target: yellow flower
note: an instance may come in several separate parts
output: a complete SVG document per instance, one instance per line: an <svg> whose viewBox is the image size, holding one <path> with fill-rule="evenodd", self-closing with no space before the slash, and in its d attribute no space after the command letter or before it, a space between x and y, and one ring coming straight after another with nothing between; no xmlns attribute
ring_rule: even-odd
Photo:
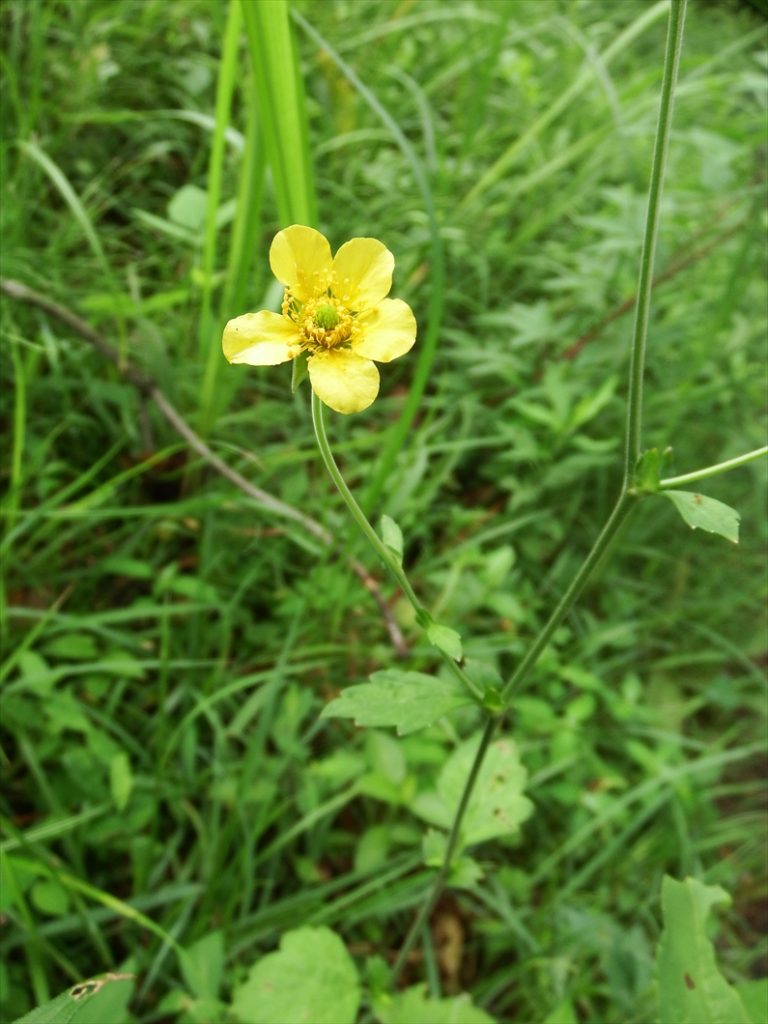
<svg viewBox="0 0 768 1024"><path fill-rule="evenodd" d="M355 238L342 245L333 258L327 238L312 228L295 224L277 233L268 254L272 271L285 288L281 315L268 311L244 314L227 322L222 341L224 354L231 364L276 365L307 353L307 367L312 388L324 403L343 415L360 411L372 404L379 391L379 372L372 359L385 364L409 351L415 342L416 322L410 307L402 300L385 298L391 289L394 255L379 241L372 238Z"/></svg>

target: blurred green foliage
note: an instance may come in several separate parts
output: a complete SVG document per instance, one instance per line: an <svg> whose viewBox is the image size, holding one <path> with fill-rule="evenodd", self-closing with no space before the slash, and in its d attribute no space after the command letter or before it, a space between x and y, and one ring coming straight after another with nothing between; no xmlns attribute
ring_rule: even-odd
<svg viewBox="0 0 768 1024"><path fill-rule="evenodd" d="M132 1020L206 1021L290 929L333 927L361 966L375 953L391 961L433 871L433 843L412 807L479 723L473 707L404 739L318 716L340 689L394 663L381 611L345 561L294 522L269 514L198 460L127 379L59 319L3 299L4 480L3 707L4 798L2 1011L9 1020L85 977L127 965L138 973ZM368 414L331 421L332 442L352 485L403 529L405 565L439 620L460 626L467 658L492 677L507 676L577 568L619 487L627 344L663 52L664 23L643 0L412 2L333 0L295 5L339 59L296 25L321 228L335 245L356 234L380 237L397 256L396 289L438 341L423 400L375 502L369 492L406 401L419 353L384 370L382 396ZM742 512L741 545L685 529L665 502L643 505L517 699L510 724L535 810L515 835L481 845L437 913L405 981L443 1000L464 989L495 1020L651 1020L662 875L695 875L732 893L719 938L720 969L732 983L764 974L764 816L758 770L764 743L764 463L709 481L708 493ZM232 30L232 7L201 0L8 0L3 7L3 273L77 310L197 424L206 400L205 365L227 317L279 302L265 254L278 223L275 183L266 175L245 32ZM765 308L765 45L763 21L746 5L690 4L652 309L645 424L647 445L674 449L664 472L682 473L763 444ZM214 451L258 485L324 523L377 574L321 470L304 390L291 397L287 367L248 371L220 366L206 436ZM411 648L405 669L435 673L435 656L384 579L382 591ZM606 63L604 53L641 18L645 26ZM183 947L194 963L218 963L215 985L176 953ZM225 73L232 75L232 108L215 102ZM487 173L512 146L514 156L495 179ZM343 71L350 68L387 115ZM224 139L218 171L210 147Z"/></svg>

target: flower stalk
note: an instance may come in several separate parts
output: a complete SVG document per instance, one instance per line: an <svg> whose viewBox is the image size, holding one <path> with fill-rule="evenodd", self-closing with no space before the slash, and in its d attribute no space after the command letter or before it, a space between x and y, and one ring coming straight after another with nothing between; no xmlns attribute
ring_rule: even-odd
<svg viewBox="0 0 768 1024"><path fill-rule="evenodd" d="M323 404L313 390L312 397L312 415L315 434L319 450L325 466L345 503L352 518L400 587L414 609L417 620L421 625L432 620L430 614L420 601L398 559L382 541L372 526L351 492L334 458L327 436L325 426ZM441 649L437 648L442 658L453 674L476 698L481 699L483 695L480 689L467 675L454 659Z"/></svg>

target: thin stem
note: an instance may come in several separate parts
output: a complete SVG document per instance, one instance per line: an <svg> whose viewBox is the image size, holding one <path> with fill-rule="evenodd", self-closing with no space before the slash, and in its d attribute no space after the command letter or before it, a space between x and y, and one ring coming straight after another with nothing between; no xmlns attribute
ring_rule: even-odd
<svg viewBox="0 0 768 1024"><path fill-rule="evenodd" d="M768 454L768 446L764 446L744 454L690 473L668 478L662 479L659 485L660 489L670 489L723 473L737 467L748 463Z"/></svg>
<svg viewBox="0 0 768 1024"><path fill-rule="evenodd" d="M647 335L654 263L658 234L663 181L668 152L674 92L679 68L686 4L687 0L672 0L670 11L659 113L653 155L645 230L642 247L636 311L631 349L624 475L624 490L630 486L635 463L640 454L641 445L643 384Z"/></svg>
<svg viewBox="0 0 768 1024"><path fill-rule="evenodd" d="M559 626L574 604L619 527L633 506L636 499L623 489L610 516L578 571L546 623L502 691L503 700L507 703L511 695L525 679L549 641L552 635Z"/></svg>
<svg viewBox="0 0 768 1024"><path fill-rule="evenodd" d="M408 932L394 964L390 985L394 989L407 960L409 954L419 936L422 928L432 912L443 889L460 836L461 827L476 781L499 719L491 716L487 721L458 805L448 838L443 862L433 883L429 895L420 908Z"/></svg>
<svg viewBox="0 0 768 1024"><path fill-rule="evenodd" d="M347 506L352 518L401 588L415 610L419 623L423 624L431 621L431 616L426 608L421 604L405 572L395 556L379 537L349 489L334 458L325 430L323 405L313 390L311 407L314 428L319 451L328 472ZM437 648L439 654L456 678L472 692L475 697L482 698L482 691L447 653Z"/></svg>

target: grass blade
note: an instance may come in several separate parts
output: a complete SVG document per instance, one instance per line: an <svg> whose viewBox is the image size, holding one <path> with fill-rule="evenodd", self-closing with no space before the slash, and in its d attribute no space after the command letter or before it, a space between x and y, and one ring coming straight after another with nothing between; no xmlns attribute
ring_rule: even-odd
<svg viewBox="0 0 768 1024"><path fill-rule="evenodd" d="M208 433L215 411L217 377L223 362L219 346L215 341L216 333L211 314L211 303L216 271L217 215L220 205L227 130L237 70L238 47L242 22L242 7L236 0L230 0L217 86L215 119L208 170L207 203L203 252L203 277L202 296L198 334L198 348L200 356L206 360L200 399L200 430L204 437Z"/></svg>
<svg viewBox="0 0 768 1024"><path fill-rule="evenodd" d="M304 90L290 23L287 0L274 0L270 3L243 3L242 7L247 34L255 87L255 96L263 128L266 156L270 167L280 223L284 226L297 222L314 227L317 220L316 195L310 158Z"/></svg>

